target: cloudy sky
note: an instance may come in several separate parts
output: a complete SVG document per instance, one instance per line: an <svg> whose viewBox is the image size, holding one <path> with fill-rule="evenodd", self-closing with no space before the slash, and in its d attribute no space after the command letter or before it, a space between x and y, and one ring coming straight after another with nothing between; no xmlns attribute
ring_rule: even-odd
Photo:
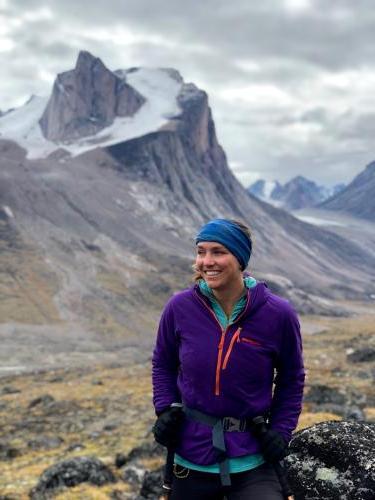
<svg viewBox="0 0 375 500"><path fill-rule="evenodd" d="M31 94L48 95L56 73L73 68L79 50L85 49L100 57L111 70L136 66L165 66L177 68L186 81L192 81L208 92L219 139L227 154L230 165L245 186L259 178L284 182L296 175L304 175L319 183L330 185L340 182L348 182L375 158L373 134L375 130L375 3L371 0L265 0L258 2L247 0L79 0L0 0L0 110L22 104Z"/></svg>

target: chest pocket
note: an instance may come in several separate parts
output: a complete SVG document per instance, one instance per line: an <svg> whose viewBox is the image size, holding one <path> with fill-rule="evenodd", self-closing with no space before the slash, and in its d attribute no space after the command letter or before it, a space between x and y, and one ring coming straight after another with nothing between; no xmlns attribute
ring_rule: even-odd
<svg viewBox="0 0 375 500"><path fill-rule="evenodd" d="M235 356L239 354L242 346L238 346L238 344L247 344L250 346L261 347L261 343L259 341L252 338L244 335L242 331L242 327L239 327L233 335L225 356L223 362L222 369L225 370L229 361L229 360L233 353Z"/></svg>
<svg viewBox="0 0 375 500"><path fill-rule="evenodd" d="M243 343L253 345L253 346L262 347L262 343L257 340L254 339L246 336L240 335L238 341Z"/></svg>
<svg viewBox="0 0 375 500"><path fill-rule="evenodd" d="M266 343L258 338L250 331L239 328L235 333L232 338L225 357L222 367L223 371L231 364L240 365L244 363L248 366L255 364L261 366L268 366L272 365L272 350L270 350Z"/></svg>

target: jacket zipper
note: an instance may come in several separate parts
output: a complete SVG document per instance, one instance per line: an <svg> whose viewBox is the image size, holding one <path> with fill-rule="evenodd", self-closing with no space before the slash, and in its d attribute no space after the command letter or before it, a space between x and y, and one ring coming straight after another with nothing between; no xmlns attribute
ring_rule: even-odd
<svg viewBox="0 0 375 500"><path fill-rule="evenodd" d="M210 307L206 304L204 300L203 301L195 291L197 297L200 301L209 311L220 328L221 334L220 341L218 347L218 352L216 369L215 380L215 395L218 396L220 395L220 375L221 363L223 352L224 342L226 333L228 330L229 326L224 330L221 325L216 316Z"/></svg>
<svg viewBox="0 0 375 500"><path fill-rule="evenodd" d="M237 341L238 343L239 339L239 336L242 328L241 327L237 329L232 338L225 357L224 360L223 364L222 369L225 370L231 353L235 342Z"/></svg>
<svg viewBox="0 0 375 500"><path fill-rule="evenodd" d="M236 335L237 340L240 333L241 327L236 331L231 341L226 355L224 361L223 366L221 366L222 362L223 351L224 345L225 336L228 330L231 325L228 325L226 329L222 328L220 323L217 319L216 316L212 310L199 296L197 292L195 292L197 297L203 305L207 308L218 324L220 328L221 332L221 336L220 341L218 347L218 353L216 369L215 384L215 395L218 396L220 395L220 379L221 369L225 369L228 362L229 358L231 352L235 341L233 340ZM238 317L235 322L237 322L244 314L248 306L250 298L250 294L248 291L247 300L244 309Z"/></svg>
<svg viewBox="0 0 375 500"><path fill-rule="evenodd" d="M225 336L228 329L229 328L224 330L223 328L220 342L218 348L218 354L216 370L215 385L215 395L218 396L220 395L220 373L223 351Z"/></svg>

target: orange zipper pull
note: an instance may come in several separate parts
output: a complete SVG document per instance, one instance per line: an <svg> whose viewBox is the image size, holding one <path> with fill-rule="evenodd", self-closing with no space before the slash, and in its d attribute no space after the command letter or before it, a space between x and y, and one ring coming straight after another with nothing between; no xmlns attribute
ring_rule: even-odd
<svg viewBox="0 0 375 500"><path fill-rule="evenodd" d="M224 360L222 368L223 370L226 369L227 364L231 353L235 342L237 341L238 343L239 336L242 329L240 326L233 335Z"/></svg>

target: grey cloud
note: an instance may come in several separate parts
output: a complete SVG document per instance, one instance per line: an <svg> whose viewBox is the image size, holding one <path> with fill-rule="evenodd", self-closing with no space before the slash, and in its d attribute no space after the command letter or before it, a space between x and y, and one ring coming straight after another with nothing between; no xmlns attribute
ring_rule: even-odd
<svg viewBox="0 0 375 500"><path fill-rule="evenodd" d="M318 108L313 108L308 110L300 115L298 119L300 122L305 123L314 123L327 124L328 120L329 120L327 111L324 108L320 107L316 107Z"/></svg>
<svg viewBox="0 0 375 500"><path fill-rule="evenodd" d="M79 2L54 0L48 4L55 14L56 20L75 22L79 19L81 24L94 30L98 27L119 24L137 28L145 33L161 33L181 42L190 43L198 40L213 47L224 57L275 57L288 60L303 61L321 67L337 69L366 62L375 55L375 50L372 40L374 16L366 10L347 4L348 14L343 20L334 16L338 6L327 4L296 16L283 9L280 1L270 2L261 8L244 0L230 3L211 0L203 2L197 0L183 3L183 8L179 2L169 1L142 2L138 0L112 1L109 9L108 3L101 0L92 3L86 0ZM39 2L15 0L13 5L27 9L31 6L40 6Z"/></svg>
<svg viewBox="0 0 375 500"><path fill-rule="evenodd" d="M374 112L362 113L359 117L353 113L348 113L344 115L336 122L336 126L333 128L335 137L339 141L346 141L351 140L360 141L364 147L372 142L375 135L375 110Z"/></svg>

